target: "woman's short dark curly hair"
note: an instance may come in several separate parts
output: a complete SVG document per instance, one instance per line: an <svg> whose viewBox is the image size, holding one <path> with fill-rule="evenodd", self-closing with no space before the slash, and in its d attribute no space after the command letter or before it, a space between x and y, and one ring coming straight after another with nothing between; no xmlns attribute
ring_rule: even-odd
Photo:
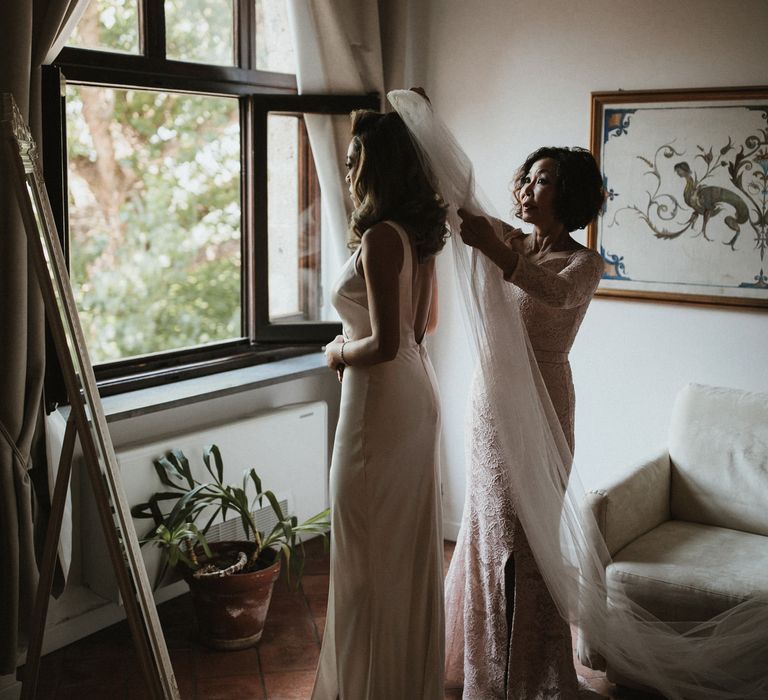
<svg viewBox="0 0 768 700"><path fill-rule="evenodd" d="M351 126L353 146L358 161L353 173L352 186L359 204L351 214L350 229L360 238L367 229L382 221L393 220L405 226L415 245L419 260L423 261L443 248L448 234L446 223L447 206L433 186L432 181L415 148L405 124L397 113L384 114L368 110L358 110L351 113Z"/></svg>
<svg viewBox="0 0 768 700"><path fill-rule="evenodd" d="M586 227L597 216L603 204L605 195L602 176L593 156L588 150L576 147L542 147L530 154L516 172L511 185L514 202L514 215L519 218L523 214L519 194L525 178L534 164L541 159L550 158L556 162L557 191L555 199L555 214L569 232Z"/></svg>

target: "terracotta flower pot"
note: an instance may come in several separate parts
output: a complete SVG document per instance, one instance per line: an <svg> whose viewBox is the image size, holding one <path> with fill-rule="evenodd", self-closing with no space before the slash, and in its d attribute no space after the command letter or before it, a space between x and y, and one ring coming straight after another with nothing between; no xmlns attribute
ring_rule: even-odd
<svg viewBox="0 0 768 700"><path fill-rule="evenodd" d="M261 557L268 557L274 562L266 568L247 573L239 573L222 577L211 577L195 578L190 574L185 574L185 579L190 587L201 639L205 644L216 649L231 650L246 648L255 645L261 638L274 584L280 574L280 561L273 550L267 550ZM209 543L214 554L242 550L248 554L253 551L253 543L245 542Z"/></svg>

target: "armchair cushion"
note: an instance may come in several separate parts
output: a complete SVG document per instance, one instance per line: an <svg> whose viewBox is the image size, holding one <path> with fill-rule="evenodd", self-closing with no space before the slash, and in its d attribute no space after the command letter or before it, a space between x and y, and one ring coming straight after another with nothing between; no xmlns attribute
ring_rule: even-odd
<svg viewBox="0 0 768 700"><path fill-rule="evenodd" d="M674 405L669 434L669 451L671 463L671 513L673 518L750 532L768 536L768 395L731 389L691 384L680 392Z"/></svg>
<svg viewBox="0 0 768 700"><path fill-rule="evenodd" d="M617 552L606 571L608 597L621 586L628 596L660 619L668 621L704 621L756 595L768 596L768 541L763 536L722 528L676 520L671 520L655 528Z"/></svg>

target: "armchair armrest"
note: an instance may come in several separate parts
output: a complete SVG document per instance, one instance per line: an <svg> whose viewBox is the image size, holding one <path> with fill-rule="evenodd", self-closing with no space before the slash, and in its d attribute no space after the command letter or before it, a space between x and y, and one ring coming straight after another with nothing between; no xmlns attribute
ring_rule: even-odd
<svg viewBox="0 0 768 700"><path fill-rule="evenodd" d="M591 490L586 494L583 507L592 513L594 520L586 519L587 526L586 537L591 538L602 537L611 556L634 540L670 518L670 487L671 473L669 456L666 451L635 466L618 480L602 489ZM577 642L577 656L582 664L595 670L606 670L606 662L599 650L594 646L585 631L580 627ZM610 563L606 560L602 563L606 566ZM594 532L595 525L599 533Z"/></svg>
<svg viewBox="0 0 768 700"><path fill-rule="evenodd" d="M617 481L603 488L589 491L585 499L585 507L591 511L611 556L634 540L670 518L670 481L671 475L669 455L666 451L654 458L638 464Z"/></svg>

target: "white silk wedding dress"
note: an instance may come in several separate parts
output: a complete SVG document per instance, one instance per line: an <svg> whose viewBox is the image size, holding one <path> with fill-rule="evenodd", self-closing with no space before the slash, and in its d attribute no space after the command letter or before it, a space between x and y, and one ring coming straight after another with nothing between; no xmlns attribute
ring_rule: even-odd
<svg viewBox="0 0 768 700"><path fill-rule="evenodd" d="M337 428L330 477L332 533L328 611L313 700L441 700L443 696L444 633L443 612L442 530L438 457L439 405L433 371L424 347L414 334L414 255L409 237L399 225L388 222L400 235L405 255L399 278L400 344L395 360L365 367L346 367L343 377L340 417ZM343 323L345 336L352 340L370 335L371 327L365 281L359 270L359 249L345 265L332 297Z"/></svg>

